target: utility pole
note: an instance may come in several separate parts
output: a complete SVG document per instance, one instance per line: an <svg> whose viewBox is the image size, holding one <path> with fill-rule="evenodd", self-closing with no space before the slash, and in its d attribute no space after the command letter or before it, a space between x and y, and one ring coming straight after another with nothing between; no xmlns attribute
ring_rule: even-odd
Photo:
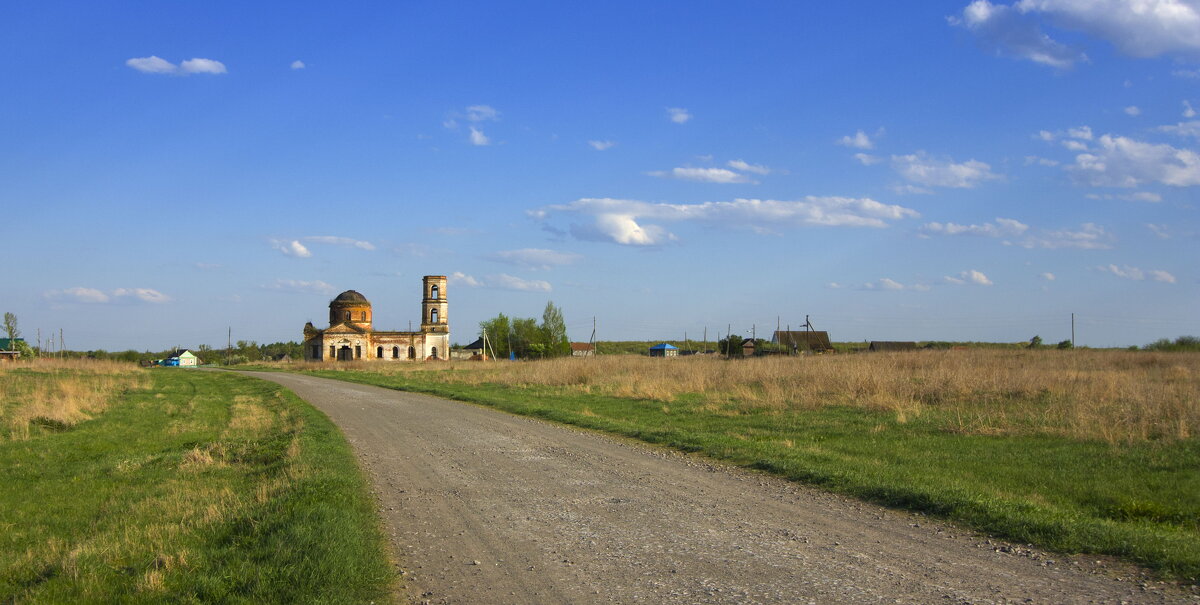
<svg viewBox="0 0 1200 605"><path fill-rule="evenodd" d="M727 341L726 346L726 357L731 359L732 355L732 345L730 341L731 333L731 324L727 324L726 341Z"/></svg>
<svg viewBox="0 0 1200 605"><path fill-rule="evenodd" d="M65 342L63 336L63 330L60 326L60 335L59 339L60 347L60 354L59 356L61 360L62 354L62 350L63 352Z"/></svg>
<svg viewBox="0 0 1200 605"><path fill-rule="evenodd" d="M596 340L596 331L597 325L595 316L593 316L593 328L590 341L590 344L592 348L592 356L598 356L598 346Z"/></svg>
<svg viewBox="0 0 1200 605"><path fill-rule="evenodd" d="M1075 345L1075 314L1073 311L1071 314L1071 339L1072 349Z"/></svg>
<svg viewBox="0 0 1200 605"><path fill-rule="evenodd" d="M704 331L704 353L706 354L708 353L707 346L707 326L705 326Z"/></svg>

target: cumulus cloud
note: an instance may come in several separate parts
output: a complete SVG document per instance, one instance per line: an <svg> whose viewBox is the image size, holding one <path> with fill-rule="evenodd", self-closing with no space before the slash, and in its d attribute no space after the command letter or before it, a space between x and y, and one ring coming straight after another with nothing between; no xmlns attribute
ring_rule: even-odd
<svg viewBox="0 0 1200 605"><path fill-rule="evenodd" d="M1092 140L1094 136L1090 127L1085 125L1085 126L1076 127L1068 129L1067 136L1073 138L1083 140Z"/></svg>
<svg viewBox="0 0 1200 605"><path fill-rule="evenodd" d="M913 154L900 156L892 155L892 162L894 170L908 181L928 187L961 188L972 188L984 181L1002 178L993 172L988 164L973 159L958 164L949 158L935 158L923 152Z"/></svg>
<svg viewBox="0 0 1200 605"><path fill-rule="evenodd" d="M682 180L724 184L748 183L752 182L750 178L742 174L723 168L706 168L676 167L669 171L651 171L646 174L662 178L672 178Z"/></svg>
<svg viewBox="0 0 1200 605"><path fill-rule="evenodd" d="M1106 134L1098 138L1095 145L1088 152L1077 155L1074 164L1066 167L1078 181L1086 185L1112 187L1136 187L1145 183L1157 183L1179 187L1200 185L1200 155L1193 150L1173 147L1169 145L1144 142L1125 137Z"/></svg>
<svg viewBox="0 0 1200 605"><path fill-rule="evenodd" d="M1046 281L1055 281L1056 279L1055 274L1048 272L1043 272L1038 276L1042 279Z"/></svg>
<svg viewBox="0 0 1200 605"><path fill-rule="evenodd" d="M1191 118L1196 117L1197 113L1188 100L1183 100L1182 104L1184 108L1181 115L1186 118Z"/></svg>
<svg viewBox="0 0 1200 605"><path fill-rule="evenodd" d="M919 291L926 291L930 290L930 286L923 284L905 284L890 278L885 277L872 282L867 282L856 287L855 289L871 291L900 291L904 290ZM839 283L837 287L843 287Z"/></svg>
<svg viewBox="0 0 1200 605"><path fill-rule="evenodd" d="M787 201L750 199L692 204L669 204L607 198L583 198L567 204L547 206L529 213L536 219L546 222L556 215L583 217L591 222L575 222L570 225L570 233L578 239L613 242L628 245L658 245L677 238L657 222L694 222L712 225L748 228L761 233L775 233L787 227L819 226L886 227L891 221L919 217L917 211L900 206L884 204L868 198L820 197L809 196L801 200Z"/></svg>
<svg viewBox="0 0 1200 605"><path fill-rule="evenodd" d="M771 171L768 167L761 165L748 163L743 160L739 159L727 162L727 167L743 172L747 172L762 175L768 175Z"/></svg>
<svg viewBox="0 0 1200 605"><path fill-rule="evenodd" d="M465 116L467 120L474 122L489 121L495 121L499 119L500 112L491 106L485 105L474 105L466 108Z"/></svg>
<svg viewBox="0 0 1200 605"><path fill-rule="evenodd" d="M196 73L223 74L227 72L225 65L219 61L202 58L195 58L183 61L179 66L154 55L149 57L131 58L124 63L128 66L143 73L180 75L187 75Z"/></svg>
<svg viewBox="0 0 1200 605"><path fill-rule="evenodd" d="M611 148L617 144L613 141L607 140L589 140L587 144L597 151L603 151Z"/></svg>
<svg viewBox="0 0 1200 605"><path fill-rule="evenodd" d="M667 108L668 117L671 122L678 124L683 124L689 121L693 117L687 109L675 107L673 108Z"/></svg>
<svg viewBox="0 0 1200 605"><path fill-rule="evenodd" d="M547 249L526 248L517 250L499 251L490 256L495 260L532 269L548 270L553 267L571 264L582 257L578 254Z"/></svg>
<svg viewBox="0 0 1200 605"><path fill-rule="evenodd" d="M273 282L263 286L264 288L274 290L298 293L317 294L331 294L335 292L334 287L323 281L318 280L308 281L285 279L277 279Z"/></svg>
<svg viewBox="0 0 1200 605"><path fill-rule="evenodd" d="M1127 115L1135 117L1141 115L1141 109L1136 106L1128 106L1123 110Z"/></svg>
<svg viewBox="0 0 1200 605"><path fill-rule="evenodd" d="M356 240L352 238L335 236L307 236L302 238L304 241L323 244L337 245L357 248L364 250L375 250L375 246L368 241Z"/></svg>
<svg viewBox="0 0 1200 605"><path fill-rule="evenodd" d="M1167 125L1158 127L1158 131L1179 136L1200 139L1200 121L1194 120L1193 121L1181 122L1174 125Z"/></svg>
<svg viewBox="0 0 1200 605"><path fill-rule="evenodd" d="M285 255L300 258L308 258L312 256L311 252L300 241L296 240L287 241L285 240L272 240L272 244L274 248Z"/></svg>
<svg viewBox="0 0 1200 605"><path fill-rule="evenodd" d="M290 64L290 68L294 70L298 70L305 69L306 65L303 61L299 60L295 60Z"/></svg>
<svg viewBox="0 0 1200 605"><path fill-rule="evenodd" d="M956 285L973 285L990 286L994 284L985 274L974 269L961 272L956 276L946 276L943 278L945 282Z"/></svg>
<svg viewBox="0 0 1200 605"><path fill-rule="evenodd" d="M1013 6L992 3L987 0L976 0L964 8L960 16L953 16L948 19L952 25L962 27L975 35L982 48L995 54L1029 60L1041 64L1062 69L1071 67L1079 62L1088 61L1085 54L1056 41L1043 32L1036 19Z"/></svg>
<svg viewBox="0 0 1200 605"><path fill-rule="evenodd" d="M541 280L529 280L503 273L478 278L459 272L454 272L449 279L451 283L464 286L531 292L549 292L553 289L548 282Z"/></svg>
<svg viewBox="0 0 1200 605"><path fill-rule="evenodd" d="M862 165L867 166L873 165L881 162L883 158L864 153L856 153L853 157L861 163Z"/></svg>
<svg viewBox="0 0 1200 605"><path fill-rule="evenodd" d="M1083 223L1077 231L1068 229L1043 232L1027 237L1018 244L1025 248L1066 249L1072 248L1079 249L1108 249L1112 248L1113 237L1101 226L1090 223Z"/></svg>
<svg viewBox="0 0 1200 605"><path fill-rule="evenodd" d="M117 288L106 292L98 289L85 287L74 287L66 289L44 292L44 297L50 300L94 304L101 304L131 302L142 302L154 304L159 304L170 302L171 298L159 291L149 288Z"/></svg>
<svg viewBox="0 0 1200 605"><path fill-rule="evenodd" d="M1148 279L1155 281L1166 283L1176 283L1176 278L1171 273L1161 270L1152 270L1144 271L1139 268L1127 265L1119 266L1113 264L1098 266L1099 270L1110 273L1121 278L1137 281L1144 281Z"/></svg>
<svg viewBox="0 0 1200 605"><path fill-rule="evenodd" d="M1088 199L1101 200L1117 200L1126 201L1155 203L1163 201L1160 194L1149 192L1137 192L1126 194L1096 194L1094 193L1085 195Z"/></svg>
<svg viewBox="0 0 1200 605"><path fill-rule="evenodd" d="M1040 166L1053 167L1059 166L1060 162L1052 159L1035 156L1025 156L1025 165L1031 165L1035 164Z"/></svg>
<svg viewBox="0 0 1200 605"><path fill-rule="evenodd" d="M858 130L854 135L847 135L840 138L836 143L840 145L858 149L868 150L874 148L874 143L868 135L862 130Z"/></svg>
<svg viewBox="0 0 1200 605"><path fill-rule="evenodd" d="M933 235L945 235L950 236L963 235L993 237L1015 237L1023 235L1030 227L1017 220L997 217L994 223L973 224L965 225L950 223L931 222L924 225L920 228L921 232Z"/></svg>
<svg viewBox="0 0 1200 605"><path fill-rule="evenodd" d="M486 146L490 144L490 139L479 129L471 125L470 129L469 140L473 146Z"/></svg>

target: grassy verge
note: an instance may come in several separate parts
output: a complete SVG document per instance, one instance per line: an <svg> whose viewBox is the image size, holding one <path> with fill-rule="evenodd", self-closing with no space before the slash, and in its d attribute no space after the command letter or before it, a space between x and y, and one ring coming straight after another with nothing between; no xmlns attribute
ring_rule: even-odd
<svg viewBox="0 0 1200 605"><path fill-rule="evenodd" d="M54 393L94 371L83 364L73 367L6 369L0 378L9 388L0 394L0 408L6 420L27 419L23 429L12 428L0 446L0 602L360 602L389 600L395 584L371 498L347 443L333 424L322 414L277 385L236 375L176 369L132 370L133 383L111 392L102 405L93 404L70 422L50 421L21 410L46 404L35 400L39 394Z"/></svg>
<svg viewBox="0 0 1200 605"><path fill-rule="evenodd" d="M853 405L851 395L823 392L831 404L796 406L753 404L715 388L657 396L621 395L622 372L633 372L647 385L660 372L692 372L695 368L653 360L612 362L591 375L584 359L560 367L501 363L498 370L460 364L414 371L385 370L372 366L301 370L315 375L437 395L618 434L730 461L890 506L934 514L1001 537L1064 552L1114 555L1150 567L1169 577L1196 582L1200 572L1200 441L1195 436L1194 358L1165 358L1154 371L1185 380L1175 391L1160 389L1158 397L1185 397L1184 402L1160 402L1161 429L1120 402L1145 395L1139 390L1116 395L1100 409L1079 410L1027 376L1028 393L1019 392L1004 379L1001 399L978 402L999 395L966 389L962 405L952 403L948 386L932 399L945 399L937 405L910 398L903 404ZM874 371L862 371L864 381L887 380L889 357L874 357ZM1015 358L1015 366L1051 366L1058 361L1034 356ZM1138 427L1106 431L1103 424L1123 421ZM559 372L569 378L537 381L532 376ZM761 393L769 385L747 383L741 387ZM924 363L901 357L900 366ZM1099 363L1090 357L1079 362L1086 366ZM832 359L800 363L846 363ZM1001 372L990 366L979 373ZM846 383L850 392L863 387Z"/></svg>

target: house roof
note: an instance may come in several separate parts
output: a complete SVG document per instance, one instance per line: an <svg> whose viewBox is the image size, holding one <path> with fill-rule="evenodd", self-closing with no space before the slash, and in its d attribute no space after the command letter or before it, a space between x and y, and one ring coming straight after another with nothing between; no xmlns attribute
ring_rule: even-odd
<svg viewBox="0 0 1200 605"><path fill-rule="evenodd" d="M822 350L827 350L832 348L827 331L775 331L772 341L790 348L793 347L801 349Z"/></svg>
<svg viewBox="0 0 1200 605"><path fill-rule="evenodd" d="M340 322L321 332L328 334L349 333L364 333L366 330L353 323Z"/></svg>
<svg viewBox="0 0 1200 605"><path fill-rule="evenodd" d="M180 357L186 354L195 357L197 356L188 349L177 349L167 354L166 358L175 358Z"/></svg>
<svg viewBox="0 0 1200 605"><path fill-rule="evenodd" d="M663 343L649 347L650 350L677 350L678 348L674 346L667 343Z"/></svg>
<svg viewBox="0 0 1200 605"><path fill-rule="evenodd" d="M592 351L594 348L591 343L583 343L571 342L570 345L572 351Z"/></svg>
<svg viewBox="0 0 1200 605"><path fill-rule="evenodd" d="M17 338L13 339L5 338L0 338L0 350L12 350L15 342L24 342L24 338Z"/></svg>
<svg viewBox="0 0 1200 605"><path fill-rule="evenodd" d="M332 302L369 304L369 302L364 295L354 290L347 290L338 295Z"/></svg>
<svg viewBox="0 0 1200 605"><path fill-rule="evenodd" d="M918 349L916 342L908 341L872 341L869 346L869 350L874 351L909 351Z"/></svg>
<svg viewBox="0 0 1200 605"><path fill-rule="evenodd" d="M469 350L478 350L482 351L484 348L484 341L482 336L475 341L465 346L464 349Z"/></svg>

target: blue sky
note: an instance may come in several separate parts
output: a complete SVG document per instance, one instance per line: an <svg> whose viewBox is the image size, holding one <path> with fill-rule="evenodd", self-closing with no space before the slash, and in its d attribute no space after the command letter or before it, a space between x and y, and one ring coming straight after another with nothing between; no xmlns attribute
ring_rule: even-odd
<svg viewBox="0 0 1200 605"><path fill-rule="evenodd" d="M420 276L448 274L452 340L473 341L479 322L498 313L539 317L548 299L562 307L573 339L587 340L595 316L600 339L694 338L802 325L806 314L835 340L1062 340L1070 337L1070 313L1076 313L1079 345L1127 345L1200 332L1200 115L1200 0L960 0L912 3L523 2L269 3L24 3L6 6L0 19L0 194L5 245L0 267L0 308L17 314L26 338L63 331L68 349L151 349L224 343L228 327L236 340L299 340L306 320L323 326L329 299L354 288L373 301L377 329L405 329L419 318Z"/></svg>

